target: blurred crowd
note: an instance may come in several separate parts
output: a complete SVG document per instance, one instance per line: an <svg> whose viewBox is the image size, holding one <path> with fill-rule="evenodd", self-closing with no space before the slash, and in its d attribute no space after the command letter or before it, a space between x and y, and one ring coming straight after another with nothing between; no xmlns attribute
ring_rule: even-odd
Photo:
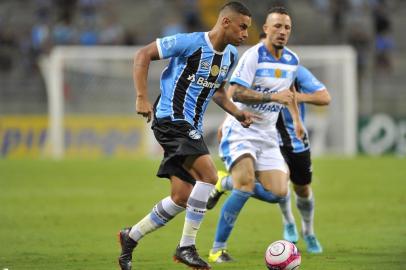
<svg viewBox="0 0 406 270"><path fill-rule="evenodd" d="M102 45L129 45L144 44L159 36L164 36L182 32L198 31L207 29L199 9L199 0L171 0L170 2L162 0L147 1L99 0L31 0L27 6L27 1L17 0L3 0L0 4L0 9L5 9L7 1L15 10L0 10L0 75L9 73L19 67L26 75L37 71L37 60L40 55L48 54L54 45L81 45L85 46ZM375 68L389 73L393 67L391 55L396 46L393 36L393 26L391 13L401 1L369 0L300 0L330 22L328 38L314 41L318 44L350 44L355 48L358 54L358 71L361 76L365 71L372 51ZM264 14L264 7L268 8L272 5L286 5L294 14L300 14L296 8L299 1L280 0L276 1L255 1L245 0L246 4L253 9L254 19L258 17L255 12ZM151 17L159 16L159 19L151 19L147 24L135 24L131 26L127 21L144 16L148 16L147 12L151 12ZM123 9L116 8L122 3L139 9L133 10L134 18L127 18L120 13ZM159 30L154 32L148 29L153 28L152 22L158 24ZM172 6L172 12L164 11L161 6ZM24 19L15 19L14 15L27 17ZM309 44L304 40L296 40L297 43ZM257 20L257 25L261 27L262 21ZM141 8L139 3L146 3ZM154 13L147 9L155 9Z"/></svg>
<svg viewBox="0 0 406 270"><path fill-rule="evenodd" d="M85 46L102 45L135 45L145 42L148 37L143 37L136 33L137 28L131 28L123 24L117 6L125 1L105 0L32 0L28 6L26 1L6 1L0 4L0 8L7 7L6 2L10 2L11 12L15 12L14 15L5 10L0 11L0 72L8 72L16 65L22 64L25 70L30 71L35 70L37 59L40 55L49 53L53 46L62 45L81 45ZM161 24L161 35L169 35L182 32L198 31L201 27L197 5L195 0L187 0L185 1L173 1L174 9L180 11L181 18L176 16L167 18L163 21L157 21ZM18 9L26 7L32 11L28 19L20 20L19 26L15 27L16 20L13 16L27 16L26 12ZM157 8L165 2L162 0L155 0L153 5ZM138 10L134 10L135 17L141 11L141 6ZM140 1L135 1L133 6L140 6ZM17 62L13 59L16 55L21 61ZM146 25L139 25L137 29L141 29ZM126 4L131 5L131 1L126 1Z"/></svg>

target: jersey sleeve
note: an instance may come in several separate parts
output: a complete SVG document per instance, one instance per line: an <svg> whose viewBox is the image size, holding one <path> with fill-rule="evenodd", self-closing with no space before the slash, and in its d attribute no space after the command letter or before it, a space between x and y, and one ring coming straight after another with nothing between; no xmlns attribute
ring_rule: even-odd
<svg viewBox="0 0 406 270"><path fill-rule="evenodd" d="M326 89L325 85L318 80L308 69L302 66L299 66L297 70L297 77L296 77L301 90L305 93L313 93L321 90Z"/></svg>
<svg viewBox="0 0 406 270"><path fill-rule="evenodd" d="M181 56L186 54L188 47L192 44L194 39L190 38L189 35L191 34L178 34L174 35L156 39L156 42L158 49L160 59L164 59L172 57Z"/></svg>
<svg viewBox="0 0 406 270"><path fill-rule="evenodd" d="M230 56L231 54L230 64L229 68L228 68L226 76L224 80L226 82L230 81L229 80L230 75L236 65L236 64L238 61L238 50L234 47L231 51Z"/></svg>
<svg viewBox="0 0 406 270"><path fill-rule="evenodd" d="M254 81L257 66L258 60L258 56L256 51L254 50L250 50L245 52L239 61L232 75L230 80L230 84L236 83L248 88L251 88L252 84Z"/></svg>

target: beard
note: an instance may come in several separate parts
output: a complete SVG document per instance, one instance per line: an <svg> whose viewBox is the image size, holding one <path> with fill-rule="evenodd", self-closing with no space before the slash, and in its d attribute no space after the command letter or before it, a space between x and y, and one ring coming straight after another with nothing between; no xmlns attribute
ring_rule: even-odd
<svg viewBox="0 0 406 270"><path fill-rule="evenodd" d="M284 45L280 45L272 44L273 46L276 50L280 50L284 48Z"/></svg>

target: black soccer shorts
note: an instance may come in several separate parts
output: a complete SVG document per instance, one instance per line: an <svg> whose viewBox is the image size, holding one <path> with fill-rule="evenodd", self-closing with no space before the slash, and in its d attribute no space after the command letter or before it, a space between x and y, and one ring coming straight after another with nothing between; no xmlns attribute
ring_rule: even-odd
<svg viewBox="0 0 406 270"><path fill-rule="evenodd" d="M173 121L168 117L165 118L155 119L151 127L154 133L156 139L162 147L164 151L164 155L157 173L157 176L161 178L170 178L170 176L175 176L188 183L195 184L195 180L182 166L187 156L199 156L209 154L209 151L205 143L202 135L190 124L186 121Z"/></svg>
<svg viewBox="0 0 406 270"><path fill-rule="evenodd" d="M309 149L303 152L295 153L285 147L281 147L280 149L283 156L289 168L290 174L290 178L293 183L297 185L306 185L312 183L312 171L311 154Z"/></svg>

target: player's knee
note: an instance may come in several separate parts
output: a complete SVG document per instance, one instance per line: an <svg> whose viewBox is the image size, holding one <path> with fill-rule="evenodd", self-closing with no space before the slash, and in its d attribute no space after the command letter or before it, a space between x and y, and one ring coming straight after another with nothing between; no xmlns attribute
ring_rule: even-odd
<svg viewBox="0 0 406 270"><path fill-rule="evenodd" d="M208 172L201 176L201 179L198 179L203 182L208 183L215 185L218 179L217 173L215 171L213 172Z"/></svg>
<svg viewBox="0 0 406 270"><path fill-rule="evenodd" d="M255 183L254 178L246 177L248 178L242 179L237 180L239 181L234 181L234 188L235 188L242 191L247 192L253 192L255 187Z"/></svg>
<svg viewBox="0 0 406 270"><path fill-rule="evenodd" d="M288 193L288 187L286 186L281 186L276 189L270 191L274 194L274 195L283 198L281 197L286 197Z"/></svg>
<svg viewBox="0 0 406 270"><path fill-rule="evenodd" d="M175 204L179 206L187 208L186 207L189 196L188 194L184 193L177 193L175 194L171 194L171 198Z"/></svg>
<svg viewBox="0 0 406 270"><path fill-rule="evenodd" d="M311 190L310 185L294 185L294 188L295 192L299 197L306 198L310 196Z"/></svg>

